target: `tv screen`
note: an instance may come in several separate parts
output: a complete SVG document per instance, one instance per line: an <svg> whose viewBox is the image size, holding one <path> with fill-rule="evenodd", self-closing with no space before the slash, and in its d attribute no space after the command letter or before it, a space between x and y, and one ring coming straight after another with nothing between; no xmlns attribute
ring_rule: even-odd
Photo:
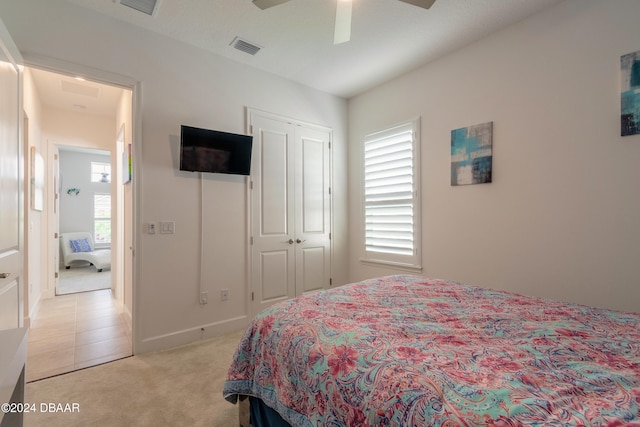
<svg viewBox="0 0 640 427"><path fill-rule="evenodd" d="M180 170L230 174L249 175L250 173L252 146L252 136L242 135L181 125Z"/></svg>

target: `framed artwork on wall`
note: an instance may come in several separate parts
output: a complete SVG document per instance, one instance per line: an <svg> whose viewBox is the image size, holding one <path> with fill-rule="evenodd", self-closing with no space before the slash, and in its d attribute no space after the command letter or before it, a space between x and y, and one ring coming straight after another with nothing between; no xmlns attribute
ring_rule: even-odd
<svg viewBox="0 0 640 427"><path fill-rule="evenodd" d="M129 143L123 151L122 167L123 175L122 180L123 184L129 183L132 179L132 147Z"/></svg>
<svg viewBox="0 0 640 427"><path fill-rule="evenodd" d="M454 186L487 183L492 182L492 144L493 122L489 122L480 124L454 130L451 131L451 185Z"/></svg>
<svg viewBox="0 0 640 427"><path fill-rule="evenodd" d="M640 134L640 51L621 56L621 136L626 136Z"/></svg>

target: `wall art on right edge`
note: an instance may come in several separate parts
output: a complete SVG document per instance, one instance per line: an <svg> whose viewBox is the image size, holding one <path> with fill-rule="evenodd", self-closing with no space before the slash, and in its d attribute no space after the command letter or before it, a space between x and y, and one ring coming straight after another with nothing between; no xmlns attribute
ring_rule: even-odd
<svg viewBox="0 0 640 427"><path fill-rule="evenodd" d="M640 51L621 56L621 136L635 135L640 133Z"/></svg>
<svg viewBox="0 0 640 427"><path fill-rule="evenodd" d="M130 143L125 148L122 154L122 184L126 184L132 181L132 147Z"/></svg>
<svg viewBox="0 0 640 427"><path fill-rule="evenodd" d="M488 122L481 124L475 125L451 131L451 186L487 183L492 182L492 144L493 122Z"/></svg>

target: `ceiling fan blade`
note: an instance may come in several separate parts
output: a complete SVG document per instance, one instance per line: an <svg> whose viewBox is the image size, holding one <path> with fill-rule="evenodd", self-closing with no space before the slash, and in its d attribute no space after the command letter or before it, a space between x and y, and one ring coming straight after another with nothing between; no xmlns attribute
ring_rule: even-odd
<svg viewBox="0 0 640 427"><path fill-rule="evenodd" d="M338 44L346 42L350 40L351 32L352 0L336 0L336 17L334 31L334 44Z"/></svg>
<svg viewBox="0 0 640 427"><path fill-rule="evenodd" d="M434 4L436 0L400 0L400 1L414 5L423 8L428 9Z"/></svg>
<svg viewBox="0 0 640 427"><path fill-rule="evenodd" d="M285 3L290 0L253 0L253 4L263 10L275 6Z"/></svg>

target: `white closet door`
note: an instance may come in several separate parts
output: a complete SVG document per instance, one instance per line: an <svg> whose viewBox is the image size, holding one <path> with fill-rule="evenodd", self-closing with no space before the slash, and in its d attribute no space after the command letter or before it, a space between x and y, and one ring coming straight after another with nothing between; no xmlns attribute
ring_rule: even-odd
<svg viewBox="0 0 640 427"><path fill-rule="evenodd" d="M330 133L325 130L311 129L299 126L296 129L295 196L295 206L296 274L296 294L328 288L330 277L330 223L331 203L329 182L330 172L330 157L329 153Z"/></svg>
<svg viewBox="0 0 640 427"><path fill-rule="evenodd" d="M252 310L253 314L277 302L308 292L328 288L330 283L330 235L331 213L330 178L330 130L323 128L306 126L264 113L249 111L249 121L253 138L253 144L251 204L251 228Z"/></svg>
<svg viewBox="0 0 640 427"><path fill-rule="evenodd" d="M275 303L295 296L295 261L294 206L291 202L294 189L294 183L289 172L294 162L293 142L293 125L259 116L253 116L251 122L253 135L252 174L252 247L251 251L252 269L253 313L258 311Z"/></svg>

